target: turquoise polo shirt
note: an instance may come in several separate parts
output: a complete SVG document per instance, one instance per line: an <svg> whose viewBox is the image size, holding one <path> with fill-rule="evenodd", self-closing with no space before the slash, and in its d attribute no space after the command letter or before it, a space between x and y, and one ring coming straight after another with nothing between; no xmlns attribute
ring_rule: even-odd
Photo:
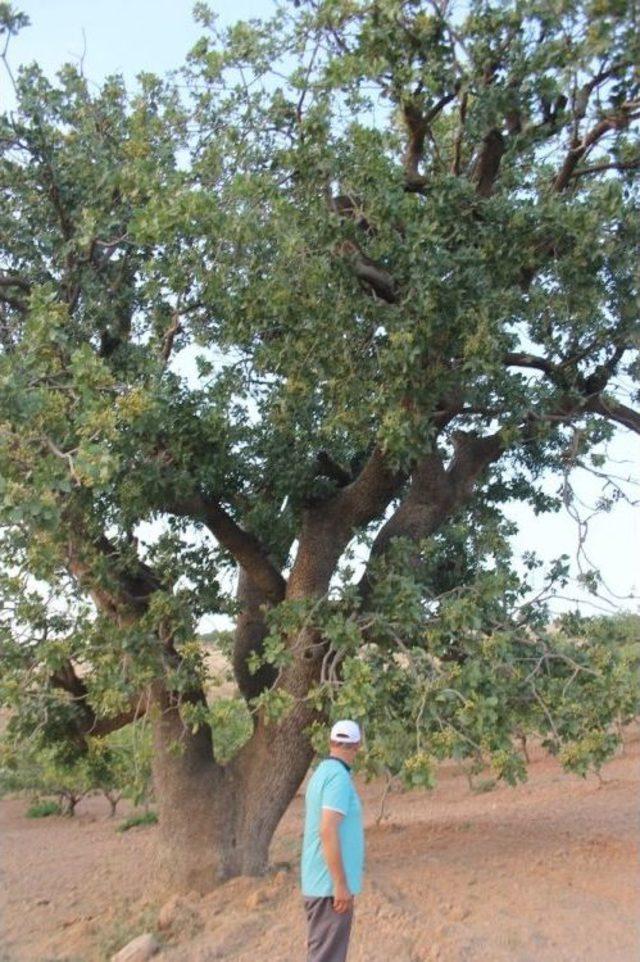
<svg viewBox="0 0 640 962"><path fill-rule="evenodd" d="M306 897L324 897L334 895L332 879L324 857L319 831L322 808L328 808L341 812L344 816L339 825L339 836L342 859L348 888L352 895L361 893L364 862L364 833L361 803L353 782L349 766L340 759L328 757L320 762L310 779L305 794L305 818L300 870L302 895Z"/></svg>

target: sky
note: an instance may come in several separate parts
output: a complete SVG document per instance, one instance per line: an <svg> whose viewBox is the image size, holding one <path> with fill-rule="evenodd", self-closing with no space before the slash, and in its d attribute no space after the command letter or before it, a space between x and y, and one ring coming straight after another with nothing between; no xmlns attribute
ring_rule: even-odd
<svg viewBox="0 0 640 962"><path fill-rule="evenodd" d="M142 70L161 74L179 66L202 31L192 18L192 0L18 0L12 5L28 15L32 25L10 41L9 59L12 69L35 59L51 77L64 62L82 62L85 76L99 84L110 73L122 73L130 86ZM578 607L586 614L612 610L614 605L631 610L640 610L640 567L639 562L640 526L638 510L620 502L610 513L594 517L590 522L586 546L587 554L596 561L610 592L602 591L607 601L591 597L574 583L550 605L554 613ZM535 517L530 509L517 505L508 507L506 514L520 525L520 532L513 542L516 555L532 550L548 562L563 553L574 557L579 543L576 523L565 514ZM621 428L608 449L616 475L640 474L640 437ZM268 14L271 5L263 0L226 0L211 4L223 22ZM600 493L600 484L585 474L575 477L576 489L587 505L595 503ZM11 91L5 71L0 71L0 109L11 105ZM188 376L194 368L188 351L178 362ZM547 490L556 491L558 478L548 478ZM630 493L640 497L640 488L629 488Z"/></svg>

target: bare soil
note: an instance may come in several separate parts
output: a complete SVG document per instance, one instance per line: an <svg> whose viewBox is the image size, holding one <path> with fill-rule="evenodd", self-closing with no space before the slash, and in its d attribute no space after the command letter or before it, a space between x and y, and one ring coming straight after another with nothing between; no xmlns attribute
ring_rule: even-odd
<svg viewBox="0 0 640 962"><path fill-rule="evenodd" d="M433 792L390 793L386 801L386 817L376 825L384 785L355 778L366 814L367 858L365 888L356 903L349 962L631 962L640 958L638 824L640 729L628 730L624 751L603 769L604 785L593 774L585 779L563 773L558 763L534 746L528 783L514 788L502 785L485 792L472 792L462 771L451 763L442 766L438 786ZM102 962L139 933L153 930L162 944L159 962L210 962L221 959L243 962L303 962L306 956L306 923L298 887L298 865L303 812L303 785L279 826L271 850L272 869L267 877L234 879L202 898L195 895L164 908L165 925L158 927L160 904L150 896L149 860L157 827L147 825L118 834L115 825L132 810L122 803L115 820L108 817L108 801L96 795L79 803L76 818L25 819L26 798L7 798L1 801L3 908L1 962Z"/></svg>

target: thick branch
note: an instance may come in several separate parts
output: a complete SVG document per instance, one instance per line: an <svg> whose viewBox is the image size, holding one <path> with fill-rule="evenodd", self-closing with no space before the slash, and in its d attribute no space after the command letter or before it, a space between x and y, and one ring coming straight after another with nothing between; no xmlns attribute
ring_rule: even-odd
<svg viewBox="0 0 640 962"><path fill-rule="evenodd" d="M406 101L403 105L403 112L409 135L404 161L407 185L409 189L414 189L424 186L425 180L419 173L419 167L424 151L424 142L431 123L444 107L454 99L459 88L458 84L453 93L444 95L424 115L413 100Z"/></svg>
<svg viewBox="0 0 640 962"><path fill-rule="evenodd" d="M329 193L328 203L331 210L342 220L350 220L369 235L375 234L375 230L364 215L362 201L358 198L342 194L334 196Z"/></svg>
<svg viewBox="0 0 640 962"><path fill-rule="evenodd" d="M339 245L339 252L348 259L353 268L354 272L365 288L389 304L394 304L398 300L396 285L391 274L366 255L363 252L359 245L347 239Z"/></svg>
<svg viewBox="0 0 640 962"><path fill-rule="evenodd" d="M235 678L242 695L246 701L256 696L262 691L272 686L278 672L272 664L262 665L254 675L250 673L246 663L251 654L262 652L263 642L267 632L265 620L265 610L269 603L269 599L252 581L242 566L239 571L236 598L240 606L240 611L236 621L233 652L233 669Z"/></svg>
<svg viewBox="0 0 640 962"><path fill-rule="evenodd" d="M535 369L541 370L552 378L556 375L557 371L556 365L546 358L526 353L508 353L504 355L504 361L505 365Z"/></svg>
<svg viewBox="0 0 640 962"><path fill-rule="evenodd" d="M485 136L481 150L473 165L470 176L472 180L476 182L477 193L483 197L489 197L493 190L494 184L498 174L501 160L506 148L504 137L497 128L492 128Z"/></svg>
<svg viewBox="0 0 640 962"><path fill-rule="evenodd" d="M613 130L621 130L627 128L634 117L632 110L639 106L638 101L623 105L620 113L601 119L589 132L580 143L571 147L560 170L555 179L553 185L555 191L560 192L564 190L570 182L578 164L588 150L598 142L604 135Z"/></svg>
<svg viewBox="0 0 640 962"><path fill-rule="evenodd" d="M371 553L372 560L379 557L394 538L405 537L417 541L430 535L456 510L469 498L473 491L475 481L485 468L499 457L503 450L503 444L499 433L485 437L479 437L472 433L455 432L453 436L454 444L454 456L446 470L437 451L431 452L420 462L413 473L410 487L406 496L389 520L383 525L374 542ZM368 575L366 571L361 583L361 590L367 591Z"/></svg>
<svg viewBox="0 0 640 962"><path fill-rule="evenodd" d="M399 492L406 479L406 475L391 468L384 453L380 448L376 448L356 479L333 494L331 498L309 507L304 514L297 555L288 584L287 597L308 597L324 593L335 570L337 562L356 529L364 526L383 514L388 504Z"/></svg>
<svg viewBox="0 0 640 962"><path fill-rule="evenodd" d="M142 615L146 610L150 595L162 587L161 583L153 571L137 558L134 564L124 562L121 552L103 535L93 542L85 544L70 538L67 545L67 559L70 572L82 587L89 591L98 608L118 624L123 625L130 623ZM104 582L96 578L94 567L96 554L99 560L106 561L108 566L108 582Z"/></svg>
<svg viewBox="0 0 640 962"><path fill-rule="evenodd" d="M386 457L382 449L376 448L356 479L335 497L341 512L348 518L352 529L368 524L383 512L391 499L395 496L407 477L404 473L390 468Z"/></svg>
<svg viewBox="0 0 640 962"><path fill-rule="evenodd" d="M618 423L640 435L640 412L618 402L615 399L599 394L588 399L585 404L585 410L598 414L607 419Z"/></svg>
<svg viewBox="0 0 640 962"><path fill-rule="evenodd" d="M129 708L109 718L98 718L93 709L87 700L88 690L84 680L77 675L71 661L67 660L63 665L50 675L49 681L52 686L64 690L72 696L72 700L82 712L83 718L79 722L77 730L73 734L83 739L87 736L103 736L120 729L144 715L148 707L148 698L141 694L137 694L131 699Z"/></svg>
<svg viewBox="0 0 640 962"><path fill-rule="evenodd" d="M316 457L315 468L315 475L322 476L335 480L339 487L344 487L353 481L352 475L338 463L331 458L327 451L321 450Z"/></svg>
<svg viewBox="0 0 640 962"><path fill-rule="evenodd" d="M217 502L208 500L197 492L186 499L177 500L166 506L166 510L174 514L202 521L220 543L246 571L250 578L271 602L278 602L285 596L285 581L281 574L269 559L266 549L254 535L242 529L224 509Z"/></svg>

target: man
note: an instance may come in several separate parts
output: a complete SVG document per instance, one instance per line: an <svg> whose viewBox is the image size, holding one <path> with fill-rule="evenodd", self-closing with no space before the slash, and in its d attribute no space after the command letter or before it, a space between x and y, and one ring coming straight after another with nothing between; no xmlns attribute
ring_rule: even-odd
<svg viewBox="0 0 640 962"><path fill-rule="evenodd" d="M305 821L301 861L301 886L308 925L308 962L345 962L354 911L354 896L361 892L364 863L364 835L361 803L352 779L351 767L361 744L360 728L356 722L342 719L333 725L330 735L330 754L320 762L309 781L305 795Z"/></svg>

